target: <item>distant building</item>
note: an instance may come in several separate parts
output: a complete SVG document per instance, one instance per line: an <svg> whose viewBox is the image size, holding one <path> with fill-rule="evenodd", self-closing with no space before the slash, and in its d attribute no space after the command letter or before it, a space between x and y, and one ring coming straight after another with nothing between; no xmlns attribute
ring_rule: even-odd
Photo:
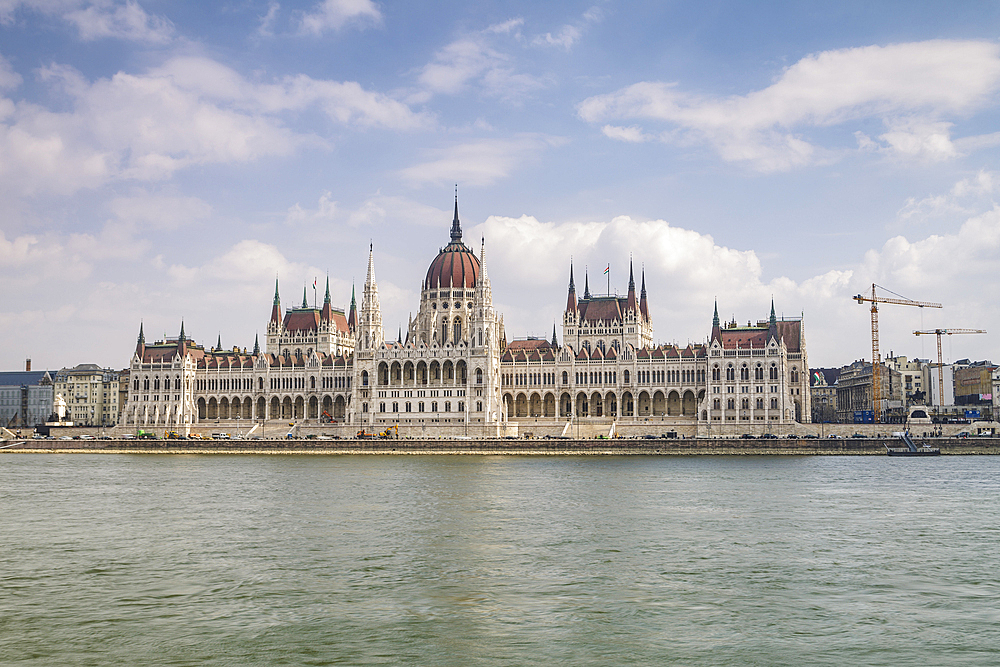
<svg viewBox="0 0 1000 667"><path fill-rule="evenodd" d="M924 380L924 370L928 363L919 359L911 360L904 356L889 356L885 362L889 368L900 373L901 389L904 402L907 407L917 404L925 406L927 399Z"/></svg>
<svg viewBox="0 0 1000 667"><path fill-rule="evenodd" d="M64 368L57 372L54 378L54 393L63 397L67 405L66 419L79 426L115 426L119 419L119 398L120 392L118 371L108 368L103 368L94 364L81 364L71 368Z"/></svg>
<svg viewBox="0 0 1000 667"><path fill-rule="evenodd" d="M816 423L828 423L837 422L837 390L836 385L841 369L837 368L819 368L810 370L810 386L812 421Z"/></svg>
<svg viewBox="0 0 1000 667"><path fill-rule="evenodd" d="M862 359L842 368L837 383L837 420L842 423L854 423L856 414L874 411L872 392L872 364ZM888 367L883 362L880 366L881 400L880 411L883 416L883 422L905 419L905 409L903 403L901 376L900 372Z"/></svg>
<svg viewBox="0 0 1000 667"><path fill-rule="evenodd" d="M955 375L955 405L967 406L971 409L988 407L992 410L993 400L993 380L999 368L989 361L971 362L967 367L956 370Z"/></svg>
<svg viewBox="0 0 1000 667"><path fill-rule="evenodd" d="M26 371L0 372L0 426L11 428L25 428L43 424L53 412L53 383L51 375L48 371L31 371L30 360L27 360Z"/></svg>

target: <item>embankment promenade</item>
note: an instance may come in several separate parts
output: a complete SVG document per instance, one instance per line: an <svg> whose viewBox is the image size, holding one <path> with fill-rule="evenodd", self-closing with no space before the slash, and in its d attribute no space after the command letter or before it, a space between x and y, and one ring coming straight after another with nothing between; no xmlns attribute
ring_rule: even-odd
<svg viewBox="0 0 1000 667"><path fill-rule="evenodd" d="M198 441L190 440L33 440L6 442L0 448L0 453L93 453L126 454L221 454L416 455L682 455L885 455L887 447L900 447L900 442L893 438L806 439L802 438L753 440L712 438L708 439L462 439L238 440ZM915 438L916 444L939 447L942 455L977 455L1000 454L1000 438Z"/></svg>

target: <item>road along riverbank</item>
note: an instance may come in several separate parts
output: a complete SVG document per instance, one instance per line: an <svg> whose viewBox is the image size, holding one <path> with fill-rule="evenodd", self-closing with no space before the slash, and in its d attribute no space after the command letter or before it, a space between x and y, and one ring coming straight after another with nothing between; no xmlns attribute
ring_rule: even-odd
<svg viewBox="0 0 1000 667"><path fill-rule="evenodd" d="M899 447L899 440L891 438L743 440L743 439L492 439L470 440L459 439L343 440L229 440L207 441L185 440L29 440L4 443L0 453L134 453L182 454L317 454L340 455L352 454L405 455L438 454L473 455L856 455L884 455L887 447ZM915 440L917 446L928 445L941 448L941 455L971 455L1000 454L1000 438L930 438Z"/></svg>

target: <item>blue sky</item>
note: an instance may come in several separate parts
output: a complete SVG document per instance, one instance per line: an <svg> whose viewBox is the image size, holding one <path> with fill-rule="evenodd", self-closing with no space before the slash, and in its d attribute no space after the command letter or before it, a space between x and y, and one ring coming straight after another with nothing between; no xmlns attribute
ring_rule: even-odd
<svg viewBox="0 0 1000 667"><path fill-rule="evenodd" d="M363 283L368 242L374 243L384 320L391 336L415 309L425 268L448 239L454 183L458 183L465 240L476 248L485 237L495 301L504 315L508 338L549 334L562 311L571 256L579 278L588 266L594 290L607 291L602 268L611 264L611 290L626 290L629 257L646 276L657 340L700 343L709 333L714 299L723 317L744 322L766 317L772 297L780 314L804 315L811 366L841 365L870 354L868 311L848 298L876 282L910 298L945 303L941 311L885 306L881 316L883 350L925 358L936 353L932 339L913 337L912 329L944 326L998 330L1000 230L997 105L1000 100L1000 9L993 3L774 3L726 2L400 3L363 0L190 2L93 0L0 0L0 368L16 369L30 356L38 369L88 362L125 367L141 320L149 337L175 334L181 321L197 341L249 347L266 324L276 274L285 306L300 303L303 285L329 274L334 303L347 306L353 283ZM995 358L992 333L947 341L947 358Z"/></svg>

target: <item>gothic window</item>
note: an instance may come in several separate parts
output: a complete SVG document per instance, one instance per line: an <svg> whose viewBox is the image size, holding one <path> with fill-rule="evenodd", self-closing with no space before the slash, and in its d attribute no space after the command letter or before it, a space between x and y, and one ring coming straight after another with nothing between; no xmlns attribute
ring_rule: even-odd
<svg viewBox="0 0 1000 667"><path fill-rule="evenodd" d="M138 392L139 388L139 382L138 378L136 378L133 383L133 390Z"/></svg>
<svg viewBox="0 0 1000 667"><path fill-rule="evenodd" d="M481 385L483 380L483 374L482 369L476 369L476 383L477 385Z"/></svg>
<svg viewBox="0 0 1000 667"><path fill-rule="evenodd" d="M712 368L712 381L721 381L721 370L717 365Z"/></svg>
<svg viewBox="0 0 1000 667"><path fill-rule="evenodd" d="M755 368L755 379L761 382L764 378L764 374L762 365L758 364Z"/></svg>
<svg viewBox="0 0 1000 667"><path fill-rule="evenodd" d="M442 335L441 340L442 346L447 340L447 322L443 322L442 325Z"/></svg>
<svg viewBox="0 0 1000 667"><path fill-rule="evenodd" d="M363 371L361 375L362 385L363 386L368 386L369 382L369 378L368 373L367 371Z"/></svg>
<svg viewBox="0 0 1000 667"><path fill-rule="evenodd" d="M483 346L483 332L481 328L478 332L478 342L479 346Z"/></svg>
<svg viewBox="0 0 1000 667"><path fill-rule="evenodd" d="M597 349L599 349L603 354L605 351L605 343L603 340L599 340L596 345Z"/></svg>
<svg viewBox="0 0 1000 667"><path fill-rule="evenodd" d="M772 380L778 380L778 370L776 364L772 363L770 368L769 377Z"/></svg>
<svg viewBox="0 0 1000 667"><path fill-rule="evenodd" d="M795 384L799 382L799 374L797 368L793 366L791 370L790 378L792 383Z"/></svg>
<svg viewBox="0 0 1000 667"><path fill-rule="evenodd" d="M454 328L453 326L454 334L454 339L455 344L459 343L462 337L462 324L461 319L457 318L454 321Z"/></svg>
<svg viewBox="0 0 1000 667"><path fill-rule="evenodd" d="M153 387L154 391L158 391L160 387L160 382L158 377L154 379Z"/></svg>
<svg viewBox="0 0 1000 667"><path fill-rule="evenodd" d="M315 377L311 377L310 379L311 389L314 390L316 389L316 381Z"/></svg>
<svg viewBox="0 0 1000 667"><path fill-rule="evenodd" d="M773 409L777 409L778 407L778 399L773 397L770 400L770 408Z"/></svg>
<svg viewBox="0 0 1000 667"><path fill-rule="evenodd" d="M728 399L727 400L727 409L731 410L735 408L735 399L731 398L730 398Z"/></svg>
<svg viewBox="0 0 1000 667"><path fill-rule="evenodd" d="M740 370L740 377L741 381L749 381L750 377L750 373L749 369L745 363Z"/></svg>
<svg viewBox="0 0 1000 667"><path fill-rule="evenodd" d="M623 378L624 384L629 384L630 380L630 374L629 370L624 370L623 373ZM564 376L565 378L565 374L564 372ZM564 383L565 385L565 381L564 379Z"/></svg>
<svg viewBox="0 0 1000 667"><path fill-rule="evenodd" d="M741 400L741 408L745 410L745 409L749 409L749 399L745 398Z"/></svg>
<svg viewBox="0 0 1000 667"><path fill-rule="evenodd" d="M764 399L762 398L757 398L756 401L756 408L759 409L763 409L764 407Z"/></svg>
<svg viewBox="0 0 1000 667"><path fill-rule="evenodd" d="M263 377L259 377L261 378L258 378L258 388L259 390L263 390L264 386L264 381Z"/></svg>
<svg viewBox="0 0 1000 667"><path fill-rule="evenodd" d="M719 410L721 406L721 402L720 399L716 398L714 399L713 400L713 409L715 410Z"/></svg>
<svg viewBox="0 0 1000 667"><path fill-rule="evenodd" d="M726 369L726 381L735 381L735 368L730 364Z"/></svg>

